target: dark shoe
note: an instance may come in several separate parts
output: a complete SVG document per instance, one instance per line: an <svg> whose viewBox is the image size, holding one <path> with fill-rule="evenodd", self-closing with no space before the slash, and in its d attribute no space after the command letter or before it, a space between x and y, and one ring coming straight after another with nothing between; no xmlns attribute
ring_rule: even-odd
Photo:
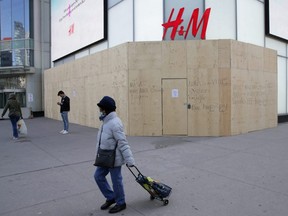
<svg viewBox="0 0 288 216"><path fill-rule="evenodd" d="M109 210L109 213L116 213L121 211L125 209L126 209L126 203L125 203L121 205L117 205L117 204L112 208Z"/></svg>
<svg viewBox="0 0 288 216"><path fill-rule="evenodd" d="M115 200L112 200L108 201L108 200L101 206L101 210L105 210L109 208L109 207L115 203Z"/></svg>

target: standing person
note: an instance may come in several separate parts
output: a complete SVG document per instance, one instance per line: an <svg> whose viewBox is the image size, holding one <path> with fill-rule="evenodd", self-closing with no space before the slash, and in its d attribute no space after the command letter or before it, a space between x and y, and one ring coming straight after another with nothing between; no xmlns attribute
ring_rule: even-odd
<svg viewBox="0 0 288 216"><path fill-rule="evenodd" d="M62 97L61 98L61 102L57 102L57 103L60 107L60 111L61 115L64 125L64 129L61 131L59 132L62 134L68 134L69 128L68 112L70 111L70 99L69 97L65 95L65 94L62 90L58 92L58 96Z"/></svg>
<svg viewBox="0 0 288 216"><path fill-rule="evenodd" d="M3 117L8 109L9 109L9 113L8 115L10 119L12 125L13 133L13 139L17 140L18 138L18 134L17 123L20 118L22 118L22 115L20 103L16 100L16 96L14 93L10 93L12 94L9 94L9 97L7 102L2 113L2 117L1 115L2 119Z"/></svg>
<svg viewBox="0 0 288 216"><path fill-rule="evenodd" d="M125 135L122 123L120 119L115 112L116 106L114 99L108 96L106 96L97 104L99 108L101 114L99 118L103 123L98 133L96 150L99 146L100 143L101 149L114 149L116 144L117 144L114 168L97 167L94 176L94 178L99 188L103 195L106 199L106 202L101 206L101 210L105 210L115 203L117 204L109 210L109 213L116 213L125 209L126 207L124 189L123 184L123 180L121 170L122 165L126 163L129 166L133 166L135 163L131 150ZM106 177L110 173L111 178L113 187L113 191L107 181Z"/></svg>

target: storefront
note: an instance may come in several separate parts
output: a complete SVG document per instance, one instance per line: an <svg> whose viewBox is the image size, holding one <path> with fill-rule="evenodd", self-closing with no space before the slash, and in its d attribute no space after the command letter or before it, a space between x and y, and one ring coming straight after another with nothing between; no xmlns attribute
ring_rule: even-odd
<svg viewBox="0 0 288 216"><path fill-rule="evenodd" d="M16 93L17 98L21 104L22 110L25 118L30 117L31 115L31 109L36 116L42 113L43 114L42 75L44 69L50 68L50 48L49 17L50 3L49 1L27 0L1 0L0 3L0 112L3 108L7 101L9 93Z"/></svg>
<svg viewBox="0 0 288 216"><path fill-rule="evenodd" d="M264 1L254 0L225 0L221 1L209 0L156 1L117 0L113 1L97 1L98 5L84 1L75 1L74 5L64 1L54 11L53 2L51 11L52 21L52 59L54 67L46 71L44 79L45 99L45 113L47 117L59 119L55 102L57 100L56 91L62 90L71 97L71 122L98 127L97 110L88 108L105 94L113 96L120 105L118 111L128 127L130 135L197 135L201 136L218 135L231 135L276 126L277 115L287 114L287 47L285 40L277 37L271 31L265 32L265 20L267 23L267 13L271 13ZM90 29L77 31L78 26L85 26L86 14L91 14L96 9L103 8L101 15L93 25L97 25L101 33L97 40L86 34ZM180 98L185 92L181 106L184 110L180 111L186 121L167 128L170 116L179 116L179 109L166 110L166 98ZM76 37L88 42L90 38L90 45L72 42ZM64 30L62 39L55 37L60 26ZM277 80L277 72L283 75L282 85ZM165 98L162 88L171 87ZM62 50L54 49L60 41ZM198 80L200 87L190 87ZM285 49L285 55L279 55L279 50ZM283 59L286 63L280 67L279 63ZM174 132L181 128L186 132ZM147 93L154 93L155 98ZM170 86L171 78L174 86ZM138 123L136 126L131 119ZM281 87L282 93L278 92ZM225 79L227 83L223 85Z"/></svg>
<svg viewBox="0 0 288 216"><path fill-rule="evenodd" d="M277 110L280 121L288 115L288 75L288 51L287 42L288 36L285 27L288 21L285 15L288 8L286 0L281 0L276 2L271 0L198 0L181 0L177 1L159 0L147 0L143 1L131 0L109 0L103 2L107 4L107 9L102 18L97 20L105 20L99 25L102 29L103 34L99 41L91 41L89 45L74 47L73 52L67 53L59 58L52 59L54 67L127 42L179 40L195 40L203 39L201 34L205 32L205 40L231 39L276 50L277 52L278 81ZM167 29L164 35L165 29L162 25L168 22L171 15L170 21L175 21L180 15L183 22L174 29L173 26ZM93 6L86 10L82 7L77 7L82 16L93 13ZM193 35L193 24L191 20L194 16L194 24L199 28L196 35ZM53 20L53 9L52 12L52 54L53 52L53 40L59 40L53 37ZM205 31L203 31L205 18L207 22ZM69 5L67 1L63 1L63 5ZM173 29L176 37L171 37ZM67 34L65 40L72 36ZM72 24L67 23L67 29ZM93 25L98 25L98 23L93 22ZM77 26L74 25L75 32Z"/></svg>

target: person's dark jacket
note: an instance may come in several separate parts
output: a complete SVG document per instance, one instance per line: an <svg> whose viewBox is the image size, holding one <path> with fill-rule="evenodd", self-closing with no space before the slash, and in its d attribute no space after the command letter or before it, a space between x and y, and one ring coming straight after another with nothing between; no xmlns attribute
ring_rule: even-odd
<svg viewBox="0 0 288 216"><path fill-rule="evenodd" d="M9 115L8 113L9 118L11 116L15 116L22 117L21 107L19 102L16 99L16 95L14 94L10 94L7 102L2 113L2 117L4 116L8 109L9 109Z"/></svg>
<svg viewBox="0 0 288 216"><path fill-rule="evenodd" d="M60 113L67 111L70 111L70 98L67 96L66 96L62 98L61 101L60 109Z"/></svg>

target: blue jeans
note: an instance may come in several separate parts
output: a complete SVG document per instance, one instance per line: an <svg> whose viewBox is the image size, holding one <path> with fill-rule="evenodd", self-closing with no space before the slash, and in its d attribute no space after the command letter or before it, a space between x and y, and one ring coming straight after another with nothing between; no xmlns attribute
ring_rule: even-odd
<svg viewBox="0 0 288 216"><path fill-rule="evenodd" d="M68 131L69 127L68 113L69 112L65 111L61 113L61 115L64 125L64 130Z"/></svg>
<svg viewBox="0 0 288 216"><path fill-rule="evenodd" d="M115 200L115 201L117 205L121 205L125 203L125 197L123 184L122 180L123 180L121 172L121 166L119 167L109 168L97 167L96 172L95 170L94 178L100 190L106 199L107 200ZM106 177L109 172L110 172L110 174L113 186L113 191L107 181Z"/></svg>
<svg viewBox="0 0 288 216"><path fill-rule="evenodd" d="M12 126L13 132L13 137L18 138L18 130L17 123L20 118L21 117L14 115L10 115L12 116L9 116Z"/></svg>

